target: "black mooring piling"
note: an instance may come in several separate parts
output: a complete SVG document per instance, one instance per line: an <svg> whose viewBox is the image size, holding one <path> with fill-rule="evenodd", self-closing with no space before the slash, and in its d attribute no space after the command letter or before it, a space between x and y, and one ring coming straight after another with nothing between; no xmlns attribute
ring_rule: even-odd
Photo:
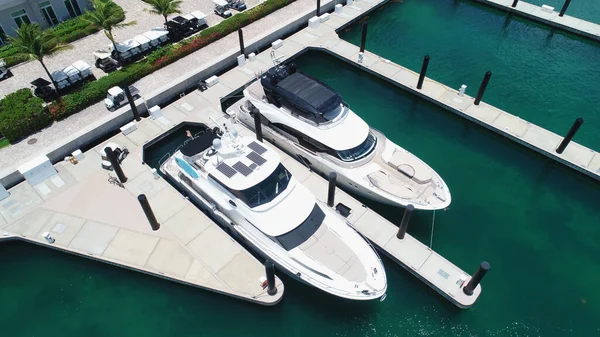
<svg viewBox="0 0 600 337"><path fill-rule="evenodd" d="M320 15L320 11L321 5L320 0L317 0L316 16L319 17Z"/></svg>
<svg viewBox="0 0 600 337"><path fill-rule="evenodd" d="M424 79L426 75L427 70L430 59L430 57L429 55L425 55L422 66L418 81L417 85L417 89L422 89Z"/></svg>
<svg viewBox="0 0 600 337"><path fill-rule="evenodd" d="M479 105L482 99L490 79L492 75L492 71L487 71L482 81L474 103L475 105Z"/></svg>
<svg viewBox="0 0 600 337"><path fill-rule="evenodd" d="M327 203L329 207L333 207L334 206L336 182L337 176L338 175L334 172L330 172L328 182L329 180L328 190Z"/></svg>
<svg viewBox="0 0 600 337"><path fill-rule="evenodd" d="M138 111L130 91L128 86L126 84L124 87L124 91L128 100L129 103L132 110L133 115L136 121L140 121L141 119Z"/></svg>
<svg viewBox="0 0 600 337"><path fill-rule="evenodd" d="M571 0L566 0L559 14L560 17L562 17L565 13L567 11L569 4L570 6Z"/></svg>
<svg viewBox="0 0 600 337"><path fill-rule="evenodd" d="M116 157L113 151L110 147L105 147L104 151L112 166L112 167L118 178L121 183L125 183L127 180L127 178L124 173L117 158Z"/></svg>
<svg viewBox="0 0 600 337"><path fill-rule="evenodd" d="M239 41L240 49L240 55L245 55L245 49L243 36L243 32L241 28L239 29L238 30Z"/></svg>
<svg viewBox="0 0 600 337"><path fill-rule="evenodd" d="M412 204L408 204L406 208L403 215L399 229L396 236L397 238L402 240L404 237L407 231L408 225L409 224L412 213L414 211L414 207Z"/></svg>
<svg viewBox="0 0 600 337"><path fill-rule="evenodd" d="M471 296L472 295L474 290L481 281L485 275L489 270L491 268L489 263L486 261L482 261L478 269L473 276L466 286L463 288L463 292L467 295Z"/></svg>
<svg viewBox="0 0 600 337"><path fill-rule="evenodd" d="M515 8L517 5L519 1L520 0L514 0L511 6L513 8Z"/></svg>
<svg viewBox="0 0 600 337"><path fill-rule="evenodd" d="M268 288L267 291L268 295L272 296L276 294L277 292L277 288L275 284L274 264L271 260L266 260L265 263L265 268L267 280L267 284Z"/></svg>
<svg viewBox="0 0 600 337"><path fill-rule="evenodd" d="M363 22L362 28L362 32L360 48L360 52L363 53L364 53L365 48L366 44L367 31L368 27L368 22Z"/></svg>
<svg viewBox="0 0 600 337"><path fill-rule="evenodd" d="M557 148L555 153L562 154L573 138L578 130L580 128L584 121L582 118L577 118L573 124L565 137Z"/></svg>
<svg viewBox="0 0 600 337"><path fill-rule="evenodd" d="M157 220L149 203L145 194L141 194L139 195L138 196L138 200L148 220L153 231L159 230L160 226L160 225Z"/></svg>
<svg viewBox="0 0 600 337"><path fill-rule="evenodd" d="M261 142L263 141L262 132L261 118L261 114L257 107L253 107L252 110L254 119L255 127L256 139Z"/></svg>

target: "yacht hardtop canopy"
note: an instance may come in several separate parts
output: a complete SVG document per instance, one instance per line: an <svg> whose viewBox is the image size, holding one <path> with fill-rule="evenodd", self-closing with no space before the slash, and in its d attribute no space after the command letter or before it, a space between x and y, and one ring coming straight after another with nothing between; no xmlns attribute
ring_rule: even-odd
<svg viewBox="0 0 600 337"><path fill-rule="evenodd" d="M278 82L273 86L270 82L269 75L260 82L276 94L280 96L298 108L306 112L317 116L321 116L339 107L342 102L341 96L324 84L301 73L296 72L287 76Z"/></svg>

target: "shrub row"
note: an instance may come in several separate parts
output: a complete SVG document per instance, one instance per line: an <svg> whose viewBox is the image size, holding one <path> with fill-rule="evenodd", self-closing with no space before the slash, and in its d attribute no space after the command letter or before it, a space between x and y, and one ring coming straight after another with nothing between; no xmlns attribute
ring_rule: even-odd
<svg viewBox="0 0 600 337"><path fill-rule="evenodd" d="M104 98L108 89L114 86L122 86L131 84L153 72L168 65L237 30L285 6L295 0L267 0L267 1L249 10L239 13L216 25L205 29L197 35L178 44L164 46L155 51L143 60L125 67L98 80L87 84L80 89L63 97L61 103L54 101L50 108L51 115L56 119L63 119L92 105Z"/></svg>
<svg viewBox="0 0 600 337"><path fill-rule="evenodd" d="M99 29L92 26L87 22L84 19L87 14L84 14L78 17L70 19L60 23L56 26L48 29L49 31L53 31L56 35L60 43L69 43L75 41L98 31ZM8 68L21 63L27 61L27 56L17 55L19 51L16 47L14 47L9 44L0 48L0 58L4 58ZM120 22L125 19L125 14L123 10L120 18Z"/></svg>
<svg viewBox="0 0 600 337"><path fill-rule="evenodd" d="M24 88L8 95L0 101L0 133L6 137L11 142L15 141L47 126L52 122L52 118L47 108L43 106L44 101L40 98L33 96L31 90Z"/></svg>
<svg viewBox="0 0 600 337"><path fill-rule="evenodd" d="M233 32L285 6L295 0L267 0L267 1L249 10L237 14L217 25L207 28L197 35L178 44L163 46L141 61L127 66L95 81L86 84L76 91L64 96L59 100L53 102L47 109L41 107L43 100L36 98L27 101L32 107L21 112L10 112L14 110L0 110L0 132L13 142L47 126L53 120L61 120L94 104L105 98L107 90L112 87L129 85L159 69L164 67ZM14 94L25 95L24 92L28 92L28 97L32 97L30 89L22 89L17 92L6 97L0 102L0 107L8 98L10 102L5 104L13 105L15 100L9 97ZM33 114L33 105L38 108ZM19 118L24 121L19 123Z"/></svg>

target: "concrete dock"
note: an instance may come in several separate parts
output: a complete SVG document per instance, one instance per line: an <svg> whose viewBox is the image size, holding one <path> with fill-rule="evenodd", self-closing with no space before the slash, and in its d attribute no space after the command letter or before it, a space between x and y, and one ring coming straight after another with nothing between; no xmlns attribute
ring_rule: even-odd
<svg viewBox="0 0 600 337"><path fill-rule="evenodd" d="M0 240L20 240L59 250L110 264L264 305L274 305L282 299L284 288L280 279L276 279L278 290L277 295L269 296L266 289L262 289L260 278L266 275L262 264L163 179L155 177L148 166L141 164L141 145L162 132L165 126L161 123L148 119L137 123L137 130L127 135L119 134L84 153L84 158L75 165L67 161L55 164L56 174L33 186L27 181L9 189L10 196L0 201ZM131 152L121 165L128 179L123 188L108 182L109 172L101 168L101 152L108 141L126 146ZM146 194L161 227L157 232L152 230L137 199L138 194ZM51 243L41 236L47 231L55 241Z"/></svg>
<svg viewBox="0 0 600 337"><path fill-rule="evenodd" d="M565 14L561 17L559 14L562 7L557 7L552 10L546 9L541 6L534 5L524 1L519 1L515 7L512 8L513 0L472 0L480 3L495 8L544 24L596 41L600 41L600 25L595 23L590 22Z"/></svg>

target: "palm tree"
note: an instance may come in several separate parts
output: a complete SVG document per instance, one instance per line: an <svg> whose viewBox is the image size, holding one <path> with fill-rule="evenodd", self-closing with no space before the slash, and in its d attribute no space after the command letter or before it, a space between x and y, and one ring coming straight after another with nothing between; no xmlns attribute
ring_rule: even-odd
<svg viewBox="0 0 600 337"><path fill-rule="evenodd" d="M177 14L175 13L181 14L180 6L183 1L177 0L141 0L148 4L153 8L149 9L145 9L145 11L155 14L163 16L167 24L167 16L171 14Z"/></svg>
<svg viewBox="0 0 600 337"><path fill-rule="evenodd" d="M82 18L93 26L102 29L107 37L112 43L115 51L116 49L116 43L112 31L114 29L120 29L129 26L135 25L137 21L131 21L126 23L122 23L124 13L123 9L111 0L93 0L93 11L86 11L86 15ZM120 58L117 52L117 57Z"/></svg>
<svg viewBox="0 0 600 337"><path fill-rule="evenodd" d="M11 46L17 47L20 54L25 56L29 59L39 61L58 92L58 87L43 61L44 57L51 57L62 50L71 49L71 45L59 43L55 34L51 31L42 31L38 24L22 24L19 28L15 30L17 36L13 37L9 37L9 39Z"/></svg>

